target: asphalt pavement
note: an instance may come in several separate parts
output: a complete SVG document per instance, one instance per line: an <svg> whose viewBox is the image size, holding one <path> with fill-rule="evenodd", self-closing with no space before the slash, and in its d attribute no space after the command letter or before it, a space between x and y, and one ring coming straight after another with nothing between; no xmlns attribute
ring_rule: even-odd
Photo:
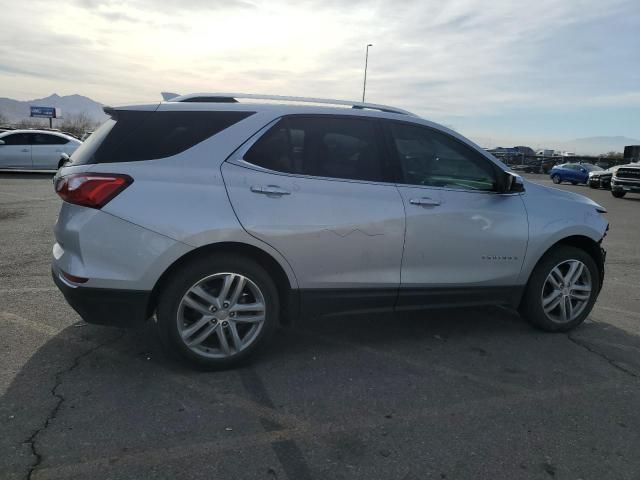
<svg viewBox="0 0 640 480"><path fill-rule="evenodd" d="M0 478L5 479L333 479L639 479L640 467L640 194L615 200L608 191L564 184L560 188L585 194L606 207L612 228L604 244L608 251L606 280L595 310L581 327L568 334L549 334L532 329L512 311L496 308L306 319L303 326L282 330L266 353L250 366L225 372L196 372L162 354L152 324L131 331L84 324L53 285L49 274L52 228L60 204L47 175L0 174ZM536 182L551 184L545 175L529 175Z"/></svg>

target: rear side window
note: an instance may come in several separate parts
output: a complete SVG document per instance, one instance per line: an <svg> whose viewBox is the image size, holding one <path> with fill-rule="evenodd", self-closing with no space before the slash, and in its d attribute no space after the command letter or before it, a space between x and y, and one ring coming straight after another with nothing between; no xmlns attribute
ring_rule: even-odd
<svg viewBox="0 0 640 480"><path fill-rule="evenodd" d="M29 134L25 133L14 133L0 138L5 142L6 145L29 145L30 143L29 138Z"/></svg>
<svg viewBox="0 0 640 480"><path fill-rule="evenodd" d="M72 163L76 165L81 164L126 162L158 159L176 155L213 136L254 113L229 111L223 112L201 111L164 111L160 112L138 111L115 111L112 118L95 131L72 156Z"/></svg>
<svg viewBox="0 0 640 480"><path fill-rule="evenodd" d="M68 143L70 141L66 138L55 135L38 133L32 133L32 141L33 145L60 145Z"/></svg>
<svg viewBox="0 0 640 480"><path fill-rule="evenodd" d="M385 162L379 148L374 123L368 119L325 117L299 117L291 116L283 119L253 145L244 157L245 161L264 168L280 172L335 178L373 181L385 181Z"/></svg>

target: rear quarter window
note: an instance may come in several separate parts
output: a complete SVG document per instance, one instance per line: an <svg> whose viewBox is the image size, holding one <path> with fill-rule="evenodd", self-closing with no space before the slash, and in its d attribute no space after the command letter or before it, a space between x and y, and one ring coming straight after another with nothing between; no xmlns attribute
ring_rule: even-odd
<svg viewBox="0 0 640 480"><path fill-rule="evenodd" d="M74 165L100 163L127 162L165 158L178 154L211 137L254 113L253 112L171 111L154 112L144 111L125 111L118 111L87 139L71 158Z"/></svg>

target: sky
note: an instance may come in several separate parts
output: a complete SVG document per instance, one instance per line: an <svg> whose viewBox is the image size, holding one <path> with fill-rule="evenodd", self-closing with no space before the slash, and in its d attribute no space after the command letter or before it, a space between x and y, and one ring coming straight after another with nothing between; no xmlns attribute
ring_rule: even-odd
<svg viewBox="0 0 640 480"><path fill-rule="evenodd" d="M24 100L57 94L81 94L106 104L158 101L162 90L181 93L227 91L361 100L366 43L370 43L366 101L397 106L453 128L484 144L535 144L593 136L625 136L640 139L640 0L377 0L300 0L296 2L240 0L44 0L0 0L0 96Z"/></svg>

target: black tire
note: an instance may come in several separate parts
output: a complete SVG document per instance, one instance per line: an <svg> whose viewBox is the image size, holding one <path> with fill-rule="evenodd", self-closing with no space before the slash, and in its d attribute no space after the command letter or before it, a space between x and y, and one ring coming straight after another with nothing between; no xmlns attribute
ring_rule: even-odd
<svg viewBox="0 0 640 480"><path fill-rule="evenodd" d="M554 184L560 184L562 181L560 176L556 174L551 177Z"/></svg>
<svg viewBox="0 0 640 480"><path fill-rule="evenodd" d="M571 181L571 184L575 186L576 185L579 183L575 181Z"/></svg>
<svg viewBox="0 0 640 480"><path fill-rule="evenodd" d="M207 257L194 259L173 272L161 291L156 314L159 336L167 352L179 357L202 369L213 370L235 367L254 357L266 345L279 324L280 302L276 285L265 269L251 259L242 256L215 254ZM260 290L264 299L265 309L265 318L261 329L252 342L245 349L224 358L209 358L195 352L184 343L178 329L178 308L183 297L190 288L206 277L222 272L239 274L252 281Z"/></svg>
<svg viewBox="0 0 640 480"><path fill-rule="evenodd" d="M554 248L545 254L533 271L529 279L519 310L521 315L532 325L547 332L562 332L570 330L582 323L591 311L600 290L600 275L595 260L585 251L575 247L562 245ZM560 323L550 318L545 312L542 305L542 294L545 282L552 269L564 261L573 259L579 260L588 268L592 284L591 295L583 311L572 321Z"/></svg>
<svg viewBox="0 0 640 480"><path fill-rule="evenodd" d="M626 194L627 193L623 190L613 190L612 188L611 193L615 198L623 198Z"/></svg>
<svg viewBox="0 0 640 480"><path fill-rule="evenodd" d="M590 188L595 189L599 188L600 187L596 184L590 181L589 180L588 184Z"/></svg>

